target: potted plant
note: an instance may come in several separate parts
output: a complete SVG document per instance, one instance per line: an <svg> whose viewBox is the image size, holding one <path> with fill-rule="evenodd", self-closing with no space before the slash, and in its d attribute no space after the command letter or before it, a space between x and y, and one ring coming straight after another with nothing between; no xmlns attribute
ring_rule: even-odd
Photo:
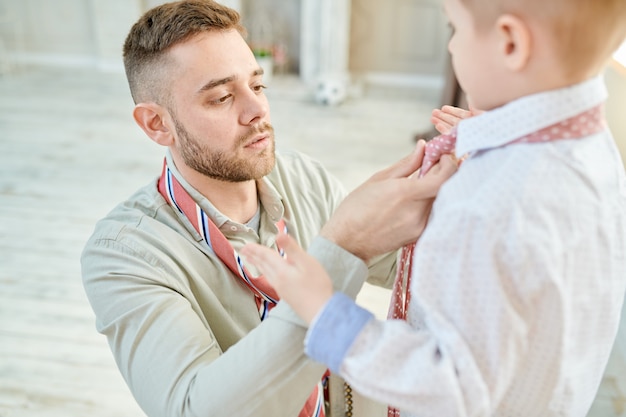
<svg viewBox="0 0 626 417"><path fill-rule="evenodd" d="M253 47L252 51L257 61L261 67L264 71L264 79L267 83L272 78L273 74L274 61L273 56L272 48L268 47Z"/></svg>

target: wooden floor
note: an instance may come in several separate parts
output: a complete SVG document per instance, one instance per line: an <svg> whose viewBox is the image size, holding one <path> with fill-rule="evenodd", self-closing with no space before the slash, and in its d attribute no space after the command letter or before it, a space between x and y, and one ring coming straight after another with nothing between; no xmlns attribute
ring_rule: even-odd
<svg viewBox="0 0 626 417"><path fill-rule="evenodd" d="M96 333L93 314L82 289L79 261L80 252L96 221L120 201L160 172L163 150L149 141L135 125L130 115L132 106L123 75L65 70L42 70L22 69L16 73L0 77L0 417L138 417L144 415L134 402L117 371L104 337ZM423 100L378 92L335 109L318 106L311 101L307 90L294 79L274 79L268 91L279 147L299 149L319 159L351 189L372 173L411 151L413 133L427 128L430 109L436 104L436 97ZM611 375L604 381L601 401L593 415L597 417L626 416L624 397L623 360L614 360ZM367 287L358 300L381 316L385 314L388 292Z"/></svg>

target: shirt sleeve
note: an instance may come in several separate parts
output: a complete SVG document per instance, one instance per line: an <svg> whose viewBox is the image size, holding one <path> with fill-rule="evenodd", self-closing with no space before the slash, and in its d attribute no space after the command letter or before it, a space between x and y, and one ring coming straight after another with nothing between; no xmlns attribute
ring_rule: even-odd
<svg viewBox="0 0 626 417"><path fill-rule="evenodd" d="M390 404L402 410L417 413L421 416L469 416L462 385L475 383L468 374L460 375L460 370L456 363L459 358L453 356L429 331L412 329L405 321L397 320L380 321L349 298L342 294L335 294L329 301L310 326L305 341L305 353L316 361L324 363L333 371L341 376L362 394L380 402ZM471 390L483 399L485 387L480 383Z"/></svg>
<svg viewBox="0 0 626 417"><path fill-rule="evenodd" d="M238 310L249 310L249 323L232 320L222 307L212 310L210 323L202 320L202 310L209 308L187 294L189 290L173 279L173 275L184 276L187 272L175 270L179 264L154 257L155 249L148 249L136 239L137 233L112 232L115 239L101 237L92 239L83 252L82 261L85 289L96 314L98 330L107 337L120 371L141 408L151 417L224 415L235 416L296 416L327 368L323 365L313 361L304 354L303 346L306 327L286 303L279 303L264 321L257 325L258 313L246 290L228 276L224 282L231 286L229 298L213 302L218 306L230 307L231 299ZM319 237L308 249L332 272L337 288L356 295L367 275L367 266L362 261ZM208 264L205 257L192 258L181 251L179 257L187 256L185 267L202 270L205 277L219 273ZM173 233L156 242L162 250L177 251L184 243ZM224 350L216 341L225 334L224 325L228 328L228 335L237 328L244 336ZM245 326L254 327L249 333Z"/></svg>
<svg viewBox="0 0 626 417"><path fill-rule="evenodd" d="M332 372L339 373L340 366L348 350L353 343L355 339L367 322L373 319L373 314L358 306L352 299L341 293L335 293L314 320L305 340L305 353L316 361L327 364Z"/></svg>

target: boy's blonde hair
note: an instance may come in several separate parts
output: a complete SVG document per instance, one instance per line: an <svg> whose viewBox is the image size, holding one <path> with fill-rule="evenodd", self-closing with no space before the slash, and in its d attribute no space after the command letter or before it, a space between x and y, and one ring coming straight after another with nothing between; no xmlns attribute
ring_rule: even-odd
<svg viewBox="0 0 626 417"><path fill-rule="evenodd" d="M565 68L574 73L598 68L606 62L625 39L626 35L626 0L460 0L472 13L478 30L490 27L497 17L505 13L512 14L524 19L533 21L552 29L554 48Z"/></svg>

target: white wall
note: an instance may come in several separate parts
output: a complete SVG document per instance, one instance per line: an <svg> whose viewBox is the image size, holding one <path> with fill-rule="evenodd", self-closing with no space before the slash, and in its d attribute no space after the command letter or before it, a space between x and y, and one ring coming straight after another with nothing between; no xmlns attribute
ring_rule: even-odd
<svg viewBox="0 0 626 417"><path fill-rule="evenodd" d="M122 47L129 30L144 10L140 1L116 0L109 0L105 1L97 0L89 0L90 6L89 15L89 19L92 25L94 54L98 68L106 70L123 70L122 55Z"/></svg>
<svg viewBox="0 0 626 417"><path fill-rule="evenodd" d="M609 98L607 102L606 109L607 121L612 131L623 159L626 165L626 67L621 65L614 60L605 73L605 79L609 93Z"/></svg>
<svg viewBox="0 0 626 417"><path fill-rule="evenodd" d="M123 41L130 27L139 16L145 2L141 0L54 0L0 0L0 37L7 56L17 65L36 65L74 67L93 67L105 70L122 71L121 53Z"/></svg>
<svg viewBox="0 0 626 417"><path fill-rule="evenodd" d="M122 56L122 46L129 29L144 11L166 1L160 0L0 0L0 62L10 60L13 65L34 65L95 68L107 71L123 71ZM222 3L239 10L241 6L241 0L221 0Z"/></svg>

